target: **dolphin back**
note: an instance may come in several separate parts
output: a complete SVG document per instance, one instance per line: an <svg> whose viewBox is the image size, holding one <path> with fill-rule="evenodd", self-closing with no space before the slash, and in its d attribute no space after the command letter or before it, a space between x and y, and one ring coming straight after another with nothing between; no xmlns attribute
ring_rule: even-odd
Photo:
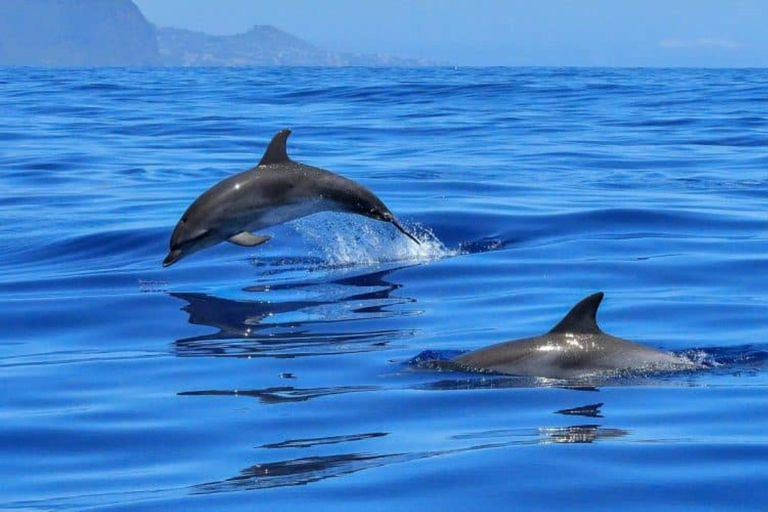
<svg viewBox="0 0 768 512"><path fill-rule="evenodd" d="M509 341L486 347L458 356L453 361L469 369L491 371L509 374L553 378L578 378L602 372L619 370L664 371L692 369L694 364L673 354L604 333L597 324L596 315L604 294L599 292L585 298L575 305L555 327L545 334L531 338Z"/></svg>

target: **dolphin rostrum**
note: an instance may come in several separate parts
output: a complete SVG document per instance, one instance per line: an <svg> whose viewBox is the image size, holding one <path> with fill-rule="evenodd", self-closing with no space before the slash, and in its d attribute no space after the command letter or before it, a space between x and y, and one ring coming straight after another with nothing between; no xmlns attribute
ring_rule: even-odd
<svg viewBox="0 0 768 512"><path fill-rule="evenodd" d="M204 192L188 208L176 226L170 240L170 251L162 263L165 268L190 254L226 241L245 247L255 247L268 241L271 237L251 233L262 229L323 211L336 211L353 213L390 223L416 243L420 243L414 236L407 232L381 200L364 186L329 171L295 162L287 156L286 142L291 131L286 129L276 133L256 167L225 179Z"/></svg>
<svg viewBox="0 0 768 512"><path fill-rule="evenodd" d="M670 353L664 352L604 333L597 324L596 315L604 294L599 292L582 299L556 326L544 335L496 344L457 356L451 361L467 369L491 371L499 373L561 379L573 379L608 371L623 370L673 370L692 369L697 367L694 363Z"/></svg>

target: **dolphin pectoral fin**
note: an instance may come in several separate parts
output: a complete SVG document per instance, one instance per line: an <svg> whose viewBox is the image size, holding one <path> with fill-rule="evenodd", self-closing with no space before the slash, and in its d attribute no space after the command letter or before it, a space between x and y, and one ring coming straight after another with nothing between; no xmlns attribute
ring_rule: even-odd
<svg viewBox="0 0 768 512"><path fill-rule="evenodd" d="M244 231L229 238L228 241L233 244L245 247L254 247L262 244L270 240L273 237L269 236L253 235Z"/></svg>

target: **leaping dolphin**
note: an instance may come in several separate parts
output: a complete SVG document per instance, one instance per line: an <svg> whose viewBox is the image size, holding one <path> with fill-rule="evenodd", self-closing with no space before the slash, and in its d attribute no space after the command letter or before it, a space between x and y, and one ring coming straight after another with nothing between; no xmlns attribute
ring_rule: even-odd
<svg viewBox="0 0 768 512"><path fill-rule="evenodd" d="M451 361L467 369L491 371L508 374L560 379L574 379L613 370L674 370L693 369L697 367L694 363L670 353L661 351L604 333L599 327L596 320L597 311L604 295L601 291L583 299L551 330L544 335L500 343L454 357Z"/></svg>
<svg viewBox="0 0 768 512"><path fill-rule="evenodd" d="M365 187L351 180L326 170L292 161L287 155L286 142L291 131L286 129L276 133L256 167L225 179L207 190L192 203L176 225L170 240L170 250L163 262L164 268L191 254L226 241L245 247L254 247L269 241L271 237L251 233L262 229L323 211L337 211L357 214L390 223L416 243L420 243L414 236L407 232L381 200Z"/></svg>

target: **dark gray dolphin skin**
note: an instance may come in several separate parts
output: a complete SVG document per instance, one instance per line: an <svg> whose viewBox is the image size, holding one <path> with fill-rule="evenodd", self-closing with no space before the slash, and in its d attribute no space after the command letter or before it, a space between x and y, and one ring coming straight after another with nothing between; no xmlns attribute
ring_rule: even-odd
<svg viewBox="0 0 768 512"><path fill-rule="evenodd" d="M287 129L279 132L274 136L262 158L256 167L225 179L204 192L188 208L176 226L170 240L170 250L162 264L166 267L193 253L226 241L245 247L255 247L268 241L271 237L251 233L262 229L323 211L337 211L357 214L393 224L397 229L418 244L418 240L404 229L383 202L364 186L329 171L295 162L287 156L286 141L291 132Z"/></svg>
<svg viewBox="0 0 768 512"><path fill-rule="evenodd" d="M500 373L558 379L574 379L613 370L679 370L696 368L695 364L678 356L603 333L597 324L596 315L604 294L599 292L582 299L555 327L544 335L496 344L457 356L451 361L468 369L492 371Z"/></svg>

